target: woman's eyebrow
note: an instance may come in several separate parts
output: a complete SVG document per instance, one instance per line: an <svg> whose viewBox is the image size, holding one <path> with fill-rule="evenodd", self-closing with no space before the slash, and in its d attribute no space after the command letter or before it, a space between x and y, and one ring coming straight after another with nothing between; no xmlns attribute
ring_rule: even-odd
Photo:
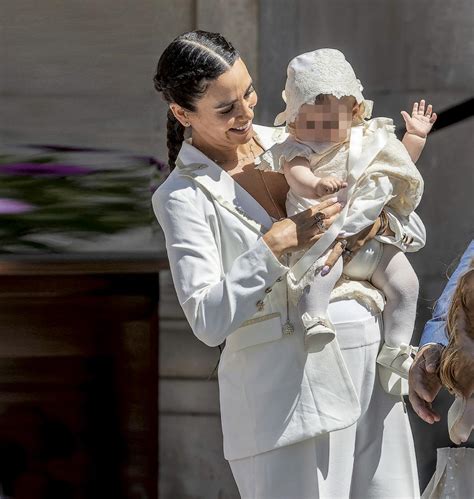
<svg viewBox="0 0 474 499"><path fill-rule="evenodd" d="M222 102L215 106L215 109L217 109L231 105L236 102L237 102L238 98L234 100L229 102ZM245 92L245 94L247 94L252 86L253 86L253 81L251 81Z"/></svg>

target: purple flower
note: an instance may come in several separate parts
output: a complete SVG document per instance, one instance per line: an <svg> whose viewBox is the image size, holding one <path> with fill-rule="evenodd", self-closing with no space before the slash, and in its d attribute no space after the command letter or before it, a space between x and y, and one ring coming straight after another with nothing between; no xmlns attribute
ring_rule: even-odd
<svg viewBox="0 0 474 499"><path fill-rule="evenodd" d="M35 206L25 202L13 199L5 198L0 198L0 215L5 214L18 214L27 212L35 210L36 208Z"/></svg>
<svg viewBox="0 0 474 499"><path fill-rule="evenodd" d="M58 164L34 163L12 163L10 164L0 164L0 173L4 173L16 175L55 175L59 176L78 175L82 175L91 173L95 170L86 167L74 165Z"/></svg>

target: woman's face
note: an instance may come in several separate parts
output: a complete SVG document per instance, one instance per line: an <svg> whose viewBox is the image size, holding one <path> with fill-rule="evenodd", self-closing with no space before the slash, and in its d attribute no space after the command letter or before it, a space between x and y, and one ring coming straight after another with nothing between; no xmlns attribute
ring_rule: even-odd
<svg viewBox="0 0 474 499"><path fill-rule="evenodd" d="M230 69L215 80L211 81L204 95L195 102L195 112L186 111L187 116L192 128L192 134L193 146L215 149L234 149L239 145L248 142L253 134L252 122L254 115L253 109L257 102L257 95L253 87L252 80L243 61L239 57Z"/></svg>
<svg viewBox="0 0 474 499"><path fill-rule="evenodd" d="M306 104L302 105L296 118L294 124L295 135L299 139L304 141L325 142L339 142L345 140L348 136L349 131L352 125L353 118L358 109L355 98L348 96L337 98L332 95L321 95L316 99L315 104Z"/></svg>

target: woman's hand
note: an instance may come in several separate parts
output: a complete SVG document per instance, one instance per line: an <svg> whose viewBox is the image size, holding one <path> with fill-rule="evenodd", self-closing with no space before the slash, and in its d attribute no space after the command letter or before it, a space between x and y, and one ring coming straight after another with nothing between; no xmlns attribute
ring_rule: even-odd
<svg viewBox="0 0 474 499"><path fill-rule="evenodd" d="M337 202L337 198L332 198L323 202L297 214L274 223L271 229L262 237L278 259L285 253L309 249L324 233L332 224L342 209L343 204Z"/></svg>
<svg viewBox="0 0 474 499"><path fill-rule="evenodd" d="M344 263L346 264L350 262L354 256L363 246L377 235L394 236L394 232L390 229L386 213L382 209L382 213L372 225L364 229L359 233L344 239L346 243L343 252ZM329 266L331 269L335 262L329 262L333 264ZM327 262L325 266L328 266Z"/></svg>
<svg viewBox="0 0 474 499"><path fill-rule="evenodd" d="M389 228L388 219L384 211L382 209L382 213L374 223L359 233L339 241L335 244L321 272L322 276L327 275L338 259L342 255L345 263L348 263L360 249L365 244L377 235L394 236L394 232Z"/></svg>
<svg viewBox="0 0 474 499"><path fill-rule="evenodd" d="M345 264L349 263L354 256L364 245L375 237L378 233L381 227L381 222L380 217L374 222L374 224L364 229L360 232L352 236L345 238L346 243L346 247L343 253L343 258Z"/></svg>

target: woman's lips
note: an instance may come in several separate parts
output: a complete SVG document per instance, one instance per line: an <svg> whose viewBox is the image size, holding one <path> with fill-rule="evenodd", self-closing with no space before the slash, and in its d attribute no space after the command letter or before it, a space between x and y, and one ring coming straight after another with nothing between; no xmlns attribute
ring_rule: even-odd
<svg viewBox="0 0 474 499"><path fill-rule="evenodd" d="M230 131L233 131L231 132L239 134L243 134L247 133L250 128L252 124L252 122L249 122L249 123L242 128L242 127L231 128Z"/></svg>

